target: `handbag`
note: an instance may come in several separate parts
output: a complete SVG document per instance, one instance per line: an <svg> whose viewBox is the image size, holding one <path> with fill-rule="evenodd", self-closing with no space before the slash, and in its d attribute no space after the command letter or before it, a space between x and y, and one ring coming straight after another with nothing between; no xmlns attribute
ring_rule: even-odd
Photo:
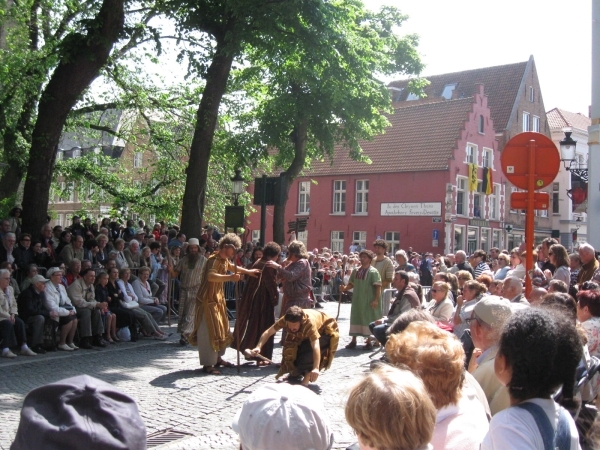
<svg viewBox="0 0 600 450"><path fill-rule="evenodd" d="M127 302L123 301L121 301L121 306L127 309L133 309L139 307L139 306L138 302L134 301Z"/></svg>

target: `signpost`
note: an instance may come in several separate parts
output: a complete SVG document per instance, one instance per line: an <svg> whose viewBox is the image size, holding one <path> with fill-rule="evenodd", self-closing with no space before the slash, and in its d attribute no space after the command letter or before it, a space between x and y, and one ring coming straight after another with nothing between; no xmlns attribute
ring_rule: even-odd
<svg viewBox="0 0 600 450"><path fill-rule="evenodd" d="M516 192L511 194L511 209L526 209L525 239L527 255L526 260L526 295L529 296L532 286L529 271L533 268L534 214L534 209L547 209L549 204L549 197L547 193L535 193L536 189L544 188L554 181L560 167L560 154L553 141L544 135L534 132L524 132L515 136L508 141L501 155L501 164L503 172L508 180L515 186L527 192Z"/></svg>

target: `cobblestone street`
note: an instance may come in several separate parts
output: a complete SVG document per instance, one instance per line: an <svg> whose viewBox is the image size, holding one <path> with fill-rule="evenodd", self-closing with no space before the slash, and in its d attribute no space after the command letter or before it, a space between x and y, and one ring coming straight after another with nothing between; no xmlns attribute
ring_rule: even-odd
<svg viewBox="0 0 600 450"><path fill-rule="evenodd" d="M121 343L99 351L80 350L69 354L60 352L32 357L20 356L13 360L1 359L0 364L0 419L4 425L0 430L0 448L8 450L16 432L23 398L30 390L45 384L80 374L89 374L112 384L133 397L137 401L149 435L169 430L185 434L178 440L155 447L162 449L239 449L237 436L231 428L232 418L250 393L263 384L275 382L276 367L256 368L254 364L242 366L240 375L235 368L224 369L222 376L212 376L201 373L195 348L181 348L173 335L168 342L141 339L137 344ZM345 350L344 346L349 340L348 334L350 305L343 303L339 322L342 340L331 370L322 373L318 381L311 388L321 396L328 411L335 438L334 448L344 448L356 440L354 434L345 422L343 409L345 396L349 388L368 367L369 353L362 350ZM338 303L326 303L324 311L335 317ZM237 352L228 348L225 359L235 363ZM274 360L280 360L281 347L276 344Z"/></svg>

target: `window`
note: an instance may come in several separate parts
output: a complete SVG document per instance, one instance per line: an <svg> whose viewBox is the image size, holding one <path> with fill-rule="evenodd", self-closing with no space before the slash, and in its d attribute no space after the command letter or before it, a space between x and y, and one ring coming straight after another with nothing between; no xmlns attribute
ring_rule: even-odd
<svg viewBox="0 0 600 450"><path fill-rule="evenodd" d="M490 234L491 230L488 228L481 228L481 238L480 247L478 247L487 252L489 250Z"/></svg>
<svg viewBox="0 0 600 450"><path fill-rule="evenodd" d="M406 99L408 101L418 100L419 98L420 97L411 92L409 92Z"/></svg>
<svg viewBox="0 0 600 450"><path fill-rule="evenodd" d="M63 151L58 151L56 155L56 161L64 160L63 159L64 154Z"/></svg>
<svg viewBox="0 0 600 450"><path fill-rule="evenodd" d="M467 215L467 199L468 199L466 187L467 185L467 178L458 177L457 180L457 186L456 215Z"/></svg>
<svg viewBox="0 0 600 450"><path fill-rule="evenodd" d="M66 201L72 203L75 201L75 183L73 182L71 182L67 184L66 188L68 192L68 197Z"/></svg>
<svg viewBox="0 0 600 450"><path fill-rule="evenodd" d="M391 96L391 101L394 102L399 102L401 98L401 95L404 89L402 88L393 87L389 87L389 89Z"/></svg>
<svg viewBox="0 0 600 450"><path fill-rule="evenodd" d="M501 241L501 232L500 230L494 229L492 232L492 247L501 248L502 248Z"/></svg>
<svg viewBox="0 0 600 450"><path fill-rule="evenodd" d="M473 144L467 144L466 153L466 163L472 163L477 164L477 146Z"/></svg>
<svg viewBox="0 0 600 450"><path fill-rule="evenodd" d="M441 96L442 97L448 100L452 98L453 92L456 88L456 84L452 84L446 84L443 89Z"/></svg>
<svg viewBox="0 0 600 450"><path fill-rule="evenodd" d="M356 197L355 214L367 214L368 210L368 202L369 180L356 180Z"/></svg>
<svg viewBox="0 0 600 450"><path fill-rule="evenodd" d="M532 129L531 131L538 132L540 132L540 118L536 116L533 116Z"/></svg>
<svg viewBox="0 0 600 450"><path fill-rule="evenodd" d="M354 231L353 234L353 238L352 242L357 242L361 249L365 249L366 247L366 235L367 235L366 231Z"/></svg>
<svg viewBox="0 0 600 450"><path fill-rule="evenodd" d="M298 210L298 214L308 214L310 210L310 181L299 182L299 193Z"/></svg>
<svg viewBox="0 0 600 450"><path fill-rule="evenodd" d="M57 217L55 223L56 226L60 226L63 227L64 225L63 226L64 215L62 214L57 214Z"/></svg>
<svg viewBox="0 0 600 450"><path fill-rule="evenodd" d="M334 180L333 203L333 214L341 214L345 213L346 201L346 180Z"/></svg>
<svg viewBox="0 0 600 450"><path fill-rule="evenodd" d="M493 150L484 148L483 151L483 165L482 167L493 169Z"/></svg>
<svg viewBox="0 0 600 450"><path fill-rule="evenodd" d="M331 250L333 251L337 251L343 253L344 253L344 232L342 231L332 231L331 234Z"/></svg>
<svg viewBox="0 0 600 450"><path fill-rule="evenodd" d="M143 157L143 153L141 152L136 152L134 155L133 167L136 168L140 168L142 167Z"/></svg>
<svg viewBox="0 0 600 450"><path fill-rule="evenodd" d="M465 231L464 227L460 226L455 226L454 229L454 233L453 252L455 252L459 250L464 250L465 246L464 245L464 241Z"/></svg>
<svg viewBox="0 0 600 450"><path fill-rule="evenodd" d="M75 148L73 149L72 150L72 158L77 158L81 157L81 149L79 148Z"/></svg>
<svg viewBox="0 0 600 450"><path fill-rule="evenodd" d="M388 245L388 250L393 256L398 249L399 251L400 237L400 233L398 232L385 232L385 240Z"/></svg>
<svg viewBox="0 0 600 450"><path fill-rule="evenodd" d="M543 210L539 210L539 216L542 217L548 217L548 210L546 209L541 209Z"/></svg>
<svg viewBox="0 0 600 450"><path fill-rule="evenodd" d="M480 134L484 134L484 119L483 115L479 115L478 130L478 131Z"/></svg>
<svg viewBox="0 0 600 450"><path fill-rule="evenodd" d="M477 191L473 193L473 217L480 218L484 218L484 196L482 192L482 188L483 184L480 180L477 185Z"/></svg>
<svg viewBox="0 0 600 450"><path fill-rule="evenodd" d="M558 183L553 183L552 202L552 213L555 214L560 214L560 206L559 202L560 184Z"/></svg>
<svg viewBox="0 0 600 450"><path fill-rule="evenodd" d="M522 131L525 132L530 131L530 114L526 112L523 112L522 121Z"/></svg>
<svg viewBox="0 0 600 450"><path fill-rule="evenodd" d="M260 230L252 230L252 233L251 238L252 242L259 242L260 240Z"/></svg>
<svg viewBox="0 0 600 450"><path fill-rule="evenodd" d="M498 207L499 197L499 185L494 184L493 191L489 198L489 218L492 220L498 220L499 206Z"/></svg>
<svg viewBox="0 0 600 450"><path fill-rule="evenodd" d="M466 249L467 254L471 254L475 252L478 248L478 228L476 227L468 227L467 244L467 251Z"/></svg>
<svg viewBox="0 0 600 450"><path fill-rule="evenodd" d="M535 96L535 92L534 87L530 86L529 89L529 100L530 102L534 102Z"/></svg>
<svg viewBox="0 0 600 450"><path fill-rule="evenodd" d="M516 192L519 190L516 187L512 186L511 186L511 193ZM518 213L518 211L514 209L512 209L512 205L511 203L511 208L509 212L514 214ZM510 197L509 198L510 200Z"/></svg>

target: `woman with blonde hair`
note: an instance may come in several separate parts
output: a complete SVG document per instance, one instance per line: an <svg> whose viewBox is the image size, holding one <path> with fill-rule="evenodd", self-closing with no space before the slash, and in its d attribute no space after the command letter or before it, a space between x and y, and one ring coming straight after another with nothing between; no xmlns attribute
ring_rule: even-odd
<svg viewBox="0 0 600 450"><path fill-rule="evenodd" d="M346 420L356 433L361 450L419 450L426 449L432 437L436 419L436 409L428 395L423 382L411 372L383 364L364 378L352 389L345 408Z"/></svg>
<svg viewBox="0 0 600 450"><path fill-rule="evenodd" d="M429 311L434 317L441 321L448 321L453 314L454 306L448 295L451 287L448 283L441 281L435 281L430 290L432 301L424 308Z"/></svg>
<svg viewBox="0 0 600 450"><path fill-rule="evenodd" d="M454 329L454 334L459 338L461 337L464 331L468 328L467 319L469 319L476 304L488 290L485 284L475 280L471 280L466 282L463 287L462 295L458 296L456 308L453 319Z"/></svg>
<svg viewBox="0 0 600 450"><path fill-rule="evenodd" d="M406 364L423 382L428 394L437 410L436 422L431 443L434 449L453 449L478 450L480 445L488 430L489 426L484 408L473 389L463 385L465 379L464 368L464 352L461 342L454 336L442 330L435 325L428 322L418 321L410 324L402 333L391 335L386 345L386 352L391 363L397 366Z"/></svg>

